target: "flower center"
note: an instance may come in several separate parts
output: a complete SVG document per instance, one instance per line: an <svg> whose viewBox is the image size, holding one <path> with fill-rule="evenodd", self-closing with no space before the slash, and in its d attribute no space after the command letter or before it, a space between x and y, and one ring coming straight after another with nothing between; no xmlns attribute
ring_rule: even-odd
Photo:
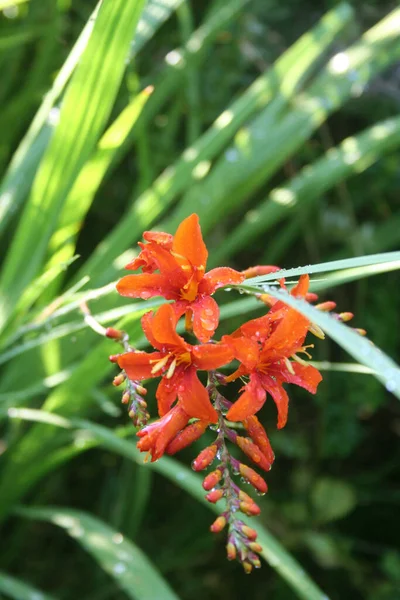
<svg viewBox="0 0 400 600"><path fill-rule="evenodd" d="M160 359L150 362L154 362L154 365L151 370L151 374L154 375L160 371L162 371L167 364L170 359L171 359L166 375L167 380L168 379L172 378L176 368L179 365L189 366L191 363L191 353L187 351L177 354L170 352L166 354Z"/></svg>

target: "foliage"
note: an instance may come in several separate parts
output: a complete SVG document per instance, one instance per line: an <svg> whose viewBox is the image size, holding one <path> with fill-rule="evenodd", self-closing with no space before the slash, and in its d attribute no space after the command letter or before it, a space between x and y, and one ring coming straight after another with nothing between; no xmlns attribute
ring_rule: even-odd
<svg viewBox="0 0 400 600"><path fill-rule="evenodd" d="M9 598L150 598L148 583L158 584L162 598L228 598L246 594L253 598L351 598L387 600L397 597L399 556L395 531L398 419L399 370L390 358L399 352L398 280L400 217L398 198L400 133L398 83L400 11L387 2L317 3L313 1L213 0L200 4L186 0L103 0L97 8L93 0L0 0L1 129L0 152L0 351L1 557L0 592ZM258 533L267 565L249 580L232 564L226 564L208 529L209 517L197 476L169 458L144 466L111 383L114 367L106 361L114 346L88 328L79 307L85 300L99 323L124 328L137 348L145 345L139 318L159 301L133 302L116 296L114 284L146 228L173 232L183 217L198 212L210 252L210 266L226 264L240 270L251 264L281 264L294 283L302 272L310 273L314 291L323 292L356 314L356 326L365 327L376 346L359 344L346 327L317 312L308 314L338 343L314 349L325 378L315 399L293 392L288 428L271 436L278 462L269 478L270 493L259 501L264 513ZM243 315L258 316L256 300L220 290L222 333L234 330ZM266 277L247 283L279 294ZM184 460L194 459L201 445L183 451ZM299 311L313 310L291 298Z"/></svg>

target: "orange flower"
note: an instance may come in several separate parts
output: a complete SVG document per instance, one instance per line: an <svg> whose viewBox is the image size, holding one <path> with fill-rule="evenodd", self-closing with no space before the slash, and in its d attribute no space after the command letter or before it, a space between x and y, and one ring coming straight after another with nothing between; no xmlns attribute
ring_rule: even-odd
<svg viewBox="0 0 400 600"><path fill-rule="evenodd" d="M167 414L177 397L179 404L188 416L198 418L213 423L217 422L218 416L210 401L208 392L197 376L197 370L213 370L231 361L233 357L233 351L225 344L215 344L211 343L191 346L175 331L178 318L171 305L167 304L161 306L156 313L149 312L142 317L142 326L148 340L158 351L150 354L143 352L128 352L120 355L117 360L119 365L131 380L141 380L163 375L156 393L159 415L162 417Z"/></svg>
<svg viewBox="0 0 400 600"><path fill-rule="evenodd" d="M138 450L150 452L151 456L151 461L154 462L163 455L168 445L175 437L188 423L189 417L181 407L178 405L169 410L164 417L155 422L148 425L137 433L137 436L141 438L137 444Z"/></svg>
<svg viewBox="0 0 400 600"><path fill-rule="evenodd" d="M286 424L289 398L282 383L295 383L314 394L322 377L317 369L305 363L296 353L303 352L307 354L306 348L303 344L311 323L298 312L280 301L275 303L266 316L247 322L230 336L223 336L223 342L230 345L236 357L241 363L240 367L225 380L232 381L239 377L249 375L249 382L244 386L242 394L227 413L227 419L234 421L243 421L260 410L266 400L267 392L271 395L276 404L278 412L278 428L282 428ZM295 296L306 297L310 278L306 275L301 277L297 286L290 291ZM292 356L296 361L289 361Z"/></svg>
<svg viewBox="0 0 400 600"><path fill-rule="evenodd" d="M239 284L245 279L245 275L227 267L217 268L205 273L208 253L202 237L198 216L194 213L180 224L174 236L165 233L153 232L145 232L143 236L147 244L140 243L142 250L137 258L126 266L127 270L142 268L142 274L124 276L117 284L117 290L123 296L147 299L151 297L159 296L175 301L173 307L178 316L186 315L187 328L193 330L198 339L203 342L209 341L218 326L219 316L219 308L211 296L218 288L228 285Z"/></svg>

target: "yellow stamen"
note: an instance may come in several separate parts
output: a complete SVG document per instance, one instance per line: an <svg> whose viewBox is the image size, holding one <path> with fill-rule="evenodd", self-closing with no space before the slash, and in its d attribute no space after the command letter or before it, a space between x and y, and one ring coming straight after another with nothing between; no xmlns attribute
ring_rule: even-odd
<svg viewBox="0 0 400 600"><path fill-rule="evenodd" d="M185 328L187 332L191 333L193 330L193 314L192 310L188 309L185 314Z"/></svg>
<svg viewBox="0 0 400 600"><path fill-rule="evenodd" d="M285 357L284 360L286 366L290 374L295 375L295 372L291 363L288 358Z"/></svg>
<svg viewBox="0 0 400 600"><path fill-rule="evenodd" d="M170 379L173 375L177 364L177 360L178 359L174 358L169 367L168 371L165 378Z"/></svg>
<svg viewBox="0 0 400 600"><path fill-rule="evenodd" d="M156 363L152 369L150 374L154 374L161 370L166 364L170 356L169 354L159 360L155 361Z"/></svg>
<svg viewBox="0 0 400 600"><path fill-rule="evenodd" d="M307 361L301 358L295 354L291 356L295 361L304 366L308 366L308 365Z"/></svg>

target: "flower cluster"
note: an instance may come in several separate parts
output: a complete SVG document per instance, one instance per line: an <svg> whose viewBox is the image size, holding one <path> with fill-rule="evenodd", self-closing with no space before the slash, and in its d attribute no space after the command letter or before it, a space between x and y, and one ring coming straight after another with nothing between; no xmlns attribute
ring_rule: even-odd
<svg viewBox="0 0 400 600"><path fill-rule="evenodd" d="M268 310L264 316L246 322L230 335L224 335L219 341L213 338L219 322L219 307L212 296L217 289L226 286L238 286L251 276L277 271L278 267L252 267L241 273L225 266L206 272L208 253L202 237L198 216L193 213L180 224L174 236L159 232L145 232L140 254L125 268L143 272L125 276L117 283L117 290L123 296L146 299L160 296L169 302L142 317L142 328L154 352L137 351L129 346L124 333L113 329L107 330L107 335L123 344L124 352L110 357L122 370L114 380L114 385L127 384L121 400L129 405L129 413L138 429L138 446L153 462L165 454L174 454L200 438L208 428L216 433L215 440L199 454L191 465L196 472L212 467L203 482L207 500L212 503L225 500L225 509L211 526L211 531L219 532L227 528L227 555L230 560L238 558L247 573L260 564L256 531L248 526L238 515L256 516L261 512L253 497L241 489L235 480L236 476L251 484L257 494L266 494L267 484L259 472L231 454L230 444L239 447L235 455L244 455L260 470L268 472L274 460L274 455L267 435L257 416L269 394L277 407L277 428L285 427L288 414L288 396L283 384L296 384L314 394L322 378L318 370L306 362L302 356L310 357L305 340L308 332L323 338L323 332L297 311L266 294L257 294ZM151 378L160 378L156 393L159 419L148 424L149 415L142 382ZM314 303L318 298L309 292L309 275L303 275L289 293ZM231 402L220 392L239 377L243 383L236 401ZM177 332L182 316L186 331L195 343L191 344ZM218 370L227 365L236 360L236 367L228 376ZM315 305L321 310L332 311L335 307L333 301ZM349 312L335 316L343 321L353 317ZM198 371L207 372L207 382L204 375L199 378ZM286 289L284 280L280 280L281 286Z"/></svg>

